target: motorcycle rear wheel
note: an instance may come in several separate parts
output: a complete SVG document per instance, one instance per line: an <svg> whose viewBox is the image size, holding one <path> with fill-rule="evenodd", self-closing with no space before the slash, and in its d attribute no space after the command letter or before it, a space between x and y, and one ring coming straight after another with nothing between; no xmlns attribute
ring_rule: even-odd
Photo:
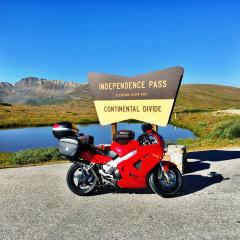
<svg viewBox="0 0 240 240"><path fill-rule="evenodd" d="M183 181L182 176L180 172L177 167L171 167L168 172L166 172L168 179L166 177L163 172L159 166L149 175L148 180L149 185L152 190L159 195L163 197L168 198L173 197L180 193L181 190L183 185Z"/></svg>
<svg viewBox="0 0 240 240"><path fill-rule="evenodd" d="M84 162L82 163L74 163L69 169L66 178L67 184L70 190L74 193L78 195L83 196L92 195L95 190L96 190L97 180L93 172L95 170L91 169L87 172L85 169L89 164Z"/></svg>

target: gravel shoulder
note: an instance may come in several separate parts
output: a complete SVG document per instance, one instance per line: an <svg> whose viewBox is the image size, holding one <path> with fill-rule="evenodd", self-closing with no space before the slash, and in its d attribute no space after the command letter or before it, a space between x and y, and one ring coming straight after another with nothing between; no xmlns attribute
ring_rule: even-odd
<svg viewBox="0 0 240 240"><path fill-rule="evenodd" d="M70 164L61 164L0 170L0 239L32 239L143 239L161 239L165 238L176 239L239 239L240 233L240 148L193 152L188 154L188 173L184 175L184 186L182 194L178 197L170 199L165 199L154 194L141 191L137 192L133 191L120 193L105 193L89 197L80 197L70 192L66 186L65 177Z"/></svg>

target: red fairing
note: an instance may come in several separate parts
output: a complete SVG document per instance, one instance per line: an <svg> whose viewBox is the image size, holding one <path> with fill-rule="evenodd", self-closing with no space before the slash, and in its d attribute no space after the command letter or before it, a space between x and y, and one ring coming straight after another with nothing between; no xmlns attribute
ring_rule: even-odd
<svg viewBox="0 0 240 240"><path fill-rule="evenodd" d="M146 188L146 181L147 175L161 160L163 156L163 151L159 144L151 144L153 145L140 146L135 150L136 152L137 153L130 158L120 163L117 167L120 173L122 178L117 183L117 185L121 188Z"/></svg>
<svg viewBox="0 0 240 240"><path fill-rule="evenodd" d="M115 152L117 153L119 157L123 157L124 156L128 153L134 150L135 149L136 149L140 146L139 142L135 140L131 140L128 144L122 145L116 142L113 142L110 147L110 150Z"/></svg>
<svg viewBox="0 0 240 240"><path fill-rule="evenodd" d="M82 151L80 155L80 159L81 158L85 160L93 163L100 164L102 165L107 163L113 159L111 158L103 155L97 154L89 150L85 150L87 151Z"/></svg>

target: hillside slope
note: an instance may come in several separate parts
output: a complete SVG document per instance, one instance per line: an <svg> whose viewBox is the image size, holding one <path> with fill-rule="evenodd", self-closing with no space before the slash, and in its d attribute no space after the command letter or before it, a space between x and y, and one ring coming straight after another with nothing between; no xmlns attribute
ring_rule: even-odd
<svg viewBox="0 0 240 240"><path fill-rule="evenodd" d="M176 110L187 109L223 109L236 108L240 108L240 88L219 85L205 84L189 84L185 85L182 85L179 92L176 103Z"/></svg>

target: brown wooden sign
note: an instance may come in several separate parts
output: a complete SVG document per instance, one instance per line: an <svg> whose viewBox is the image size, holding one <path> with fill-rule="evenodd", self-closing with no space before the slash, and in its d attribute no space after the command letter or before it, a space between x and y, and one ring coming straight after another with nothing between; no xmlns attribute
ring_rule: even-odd
<svg viewBox="0 0 240 240"><path fill-rule="evenodd" d="M177 95L183 75L184 71L182 67L172 67L172 68L141 75L134 77L127 77L115 75L94 73L89 73L88 78L92 95L100 123L103 125L130 119L134 119L159 125L164 126L168 124Z"/></svg>

